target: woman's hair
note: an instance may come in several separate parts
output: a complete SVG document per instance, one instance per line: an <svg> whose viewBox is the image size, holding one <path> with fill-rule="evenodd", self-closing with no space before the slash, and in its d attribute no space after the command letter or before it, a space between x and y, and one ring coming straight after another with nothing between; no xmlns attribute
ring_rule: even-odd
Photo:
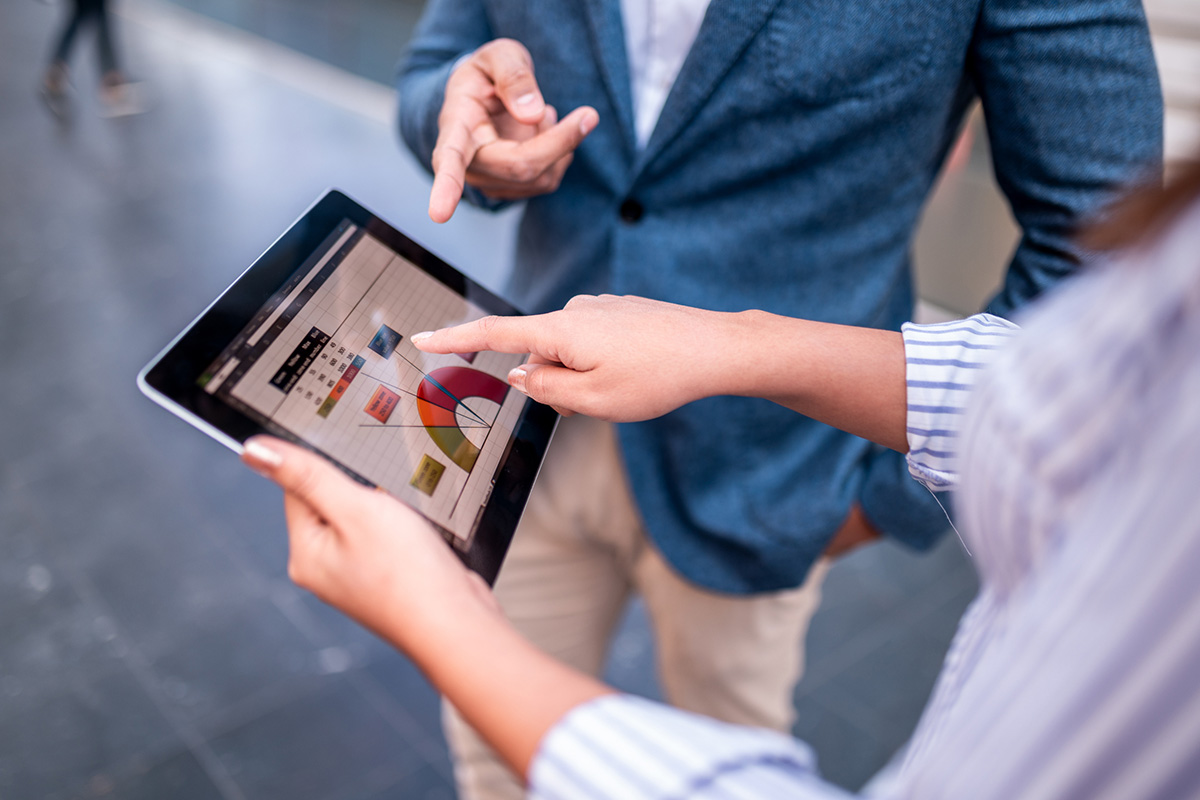
<svg viewBox="0 0 1200 800"><path fill-rule="evenodd" d="M1127 249L1154 238L1194 201L1200 198L1200 153L1197 159L1186 167L1163 187L1145 187L1135 191L1116 203L1099 221L1086 229L1080 238L1080 243L1087 249L1098 252Z"/></svg>

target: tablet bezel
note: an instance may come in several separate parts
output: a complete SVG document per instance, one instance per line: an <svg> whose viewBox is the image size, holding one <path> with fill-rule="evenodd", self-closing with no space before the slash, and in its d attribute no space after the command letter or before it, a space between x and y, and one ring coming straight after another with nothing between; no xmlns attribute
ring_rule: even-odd
<svg viewBox="0 0 1200 800"><path fill-rule="evenodd" d="M335 228L347 219L458 294L491 314L510 316L522 312L466 276L340 191L330 190L314 203L241 275L137 375L139 388L151 399L240 454L245 440L257 434L282 435L324 456L360 482L375 485L315 447L279 429L269 429L203 390L197 380L280 288L308 262ZM528 400L495 475L493 490L465 551L452 534L434 523L465 564L491 584L495 580L559 417L551 408Z"/></svg>

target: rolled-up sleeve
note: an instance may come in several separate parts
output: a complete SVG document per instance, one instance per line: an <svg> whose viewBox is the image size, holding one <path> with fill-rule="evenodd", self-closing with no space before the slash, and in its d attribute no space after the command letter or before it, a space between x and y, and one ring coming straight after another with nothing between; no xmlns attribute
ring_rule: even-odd
<svg viewBox="0 0 1200 800"><path fill-rule="evenodd" d="M803 742L766 730L727 724L628 695L608 695L573 709L545 738L530 771L530 799L535 800L575 800L579 798L645 800L724 798L795 798L799 800L845 798L851 795L819 778L812 752Z"/></svg>
<svg viewBox="0 0 1200 800"><path fill-rule="evenodd" d="M911 475L932 491L946 491L957 486L958 434L971 391L983 369L989 365L1018 327L1007 320L988 314L980 314L967 319L932 325L905 324L902 329L906 355L908 468Z"/></svg>

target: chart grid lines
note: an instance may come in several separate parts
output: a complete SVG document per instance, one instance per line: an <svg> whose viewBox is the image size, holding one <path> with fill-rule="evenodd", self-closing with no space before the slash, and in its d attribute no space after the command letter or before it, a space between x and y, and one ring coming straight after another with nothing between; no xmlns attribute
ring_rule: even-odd
<svg viewBox="0 0 1200 800"><path fill-rule="evenodd" d="M526 402L524 396L507 390L506 374L525 359L519 355L482 352L469 361L460 355L425 354L411 345L410 334L477 319L487 313L399 256L369 234L364 234L284 329L230 391L230 395L418 509L466 543L477 514L463 511L481 507L490 495L493 479ZM325 340L316 356L287 364L308 335ZM271 380L281 369L303 370L272 386Z"/></svg>

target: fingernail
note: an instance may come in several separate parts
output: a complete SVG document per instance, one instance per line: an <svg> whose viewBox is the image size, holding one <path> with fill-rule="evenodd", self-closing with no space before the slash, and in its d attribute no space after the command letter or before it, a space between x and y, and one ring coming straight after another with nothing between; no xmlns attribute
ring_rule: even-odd
<svg viewBox="0 0 1200 800"><path fill-rule="evenodd" d="M257 440L250 440L244 444L244 453L249 460L256 463L257 465L269 468L276 468L282 464L283 460L281 455L266 445Z"/></svg>
<svg viewBox="0 0 1200 800"><path fill-rule="evenodd" d="M598 117L591 114L586 114L580 122L580 129L582 134L586 136L594 128L598 121Z"/></svg>
<svg viewBox="0 0 1200 800"><path fill-rule="evenodd" d="M528 372L526 365L522 365L511 370L508 374L508 381L513 387L525 394L527 394L525 386Z"/></svg>
<svg viewBox="0 0 1200 800"><path fill-rule="evenodd" d="M533 104L536 100L538 96L534 93L530 92L520 96L515 101L516 106L527 106Z"/></svg>
<svg viewBox="0 0 1200 800"><path fill-rule="evenodd" d="M418 345L429 339L433 335L433 331L422 331L424 332L419 332L410 336L411 344Z"/></svg>

